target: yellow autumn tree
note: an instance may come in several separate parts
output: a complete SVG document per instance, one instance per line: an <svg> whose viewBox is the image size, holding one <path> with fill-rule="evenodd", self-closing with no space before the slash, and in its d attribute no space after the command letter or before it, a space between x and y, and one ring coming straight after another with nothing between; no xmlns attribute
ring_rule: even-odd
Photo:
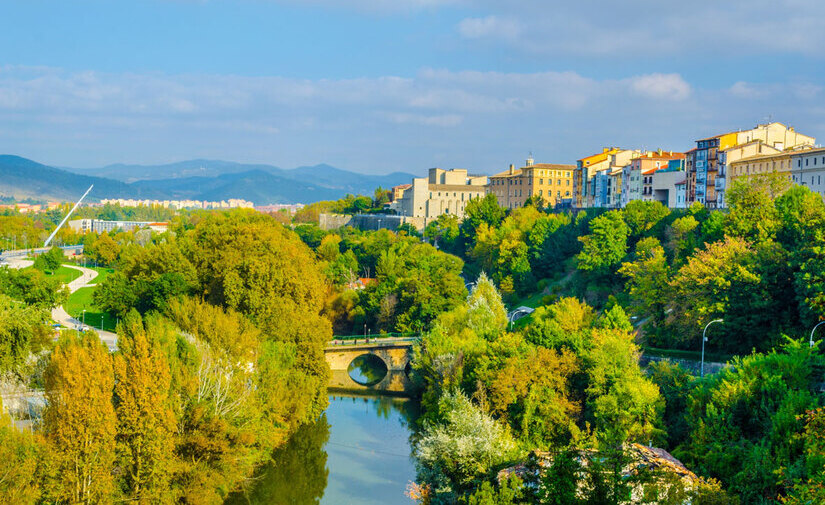
<svg viewBox="0 0 825 505"><path fill-rule="evenodd" d="M4 413L2 399L0 399L0 469L0 503L25 505L37 503L40 496L36 472L38 458L43 456L38 452L38 447L30 433L18 431L13 425L10 417Z"/></svg>
<svg viewBox="0 0 825 505"><path fill-rule="evenodd" d="M169 404L169 395L171 380L168 360L158 340L147 332L138 313L134 311L129 314L120 327L119 344L120 352L114 357L114 368L116 380L115 392L117 400L118 435L117 442L119 465L121 469L124 489L131 498L141 503L170 501L170 478L174 461L174 442L173 435L175 424L174 416Z"/></svg>
<svg viewBox="0 0 825 505"><path fill-rule="evenodd" d="M56 346L44 376L48 404L43 417L43 430L52 452L52 473L48 501L85 504L110 502L115 490L113 472L115 457L116 418L112 400L114 381L111 355L93 331L85 334L70 334L63 336Z"/></svg>

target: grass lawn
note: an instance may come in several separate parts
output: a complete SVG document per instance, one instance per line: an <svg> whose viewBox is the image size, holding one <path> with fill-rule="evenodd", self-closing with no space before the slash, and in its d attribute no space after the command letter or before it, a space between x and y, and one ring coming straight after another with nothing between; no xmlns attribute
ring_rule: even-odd
<svg viewBox="0 0 825 505"><path fill-rule="evenodd" d="M93 279L89 284L92 285L98 284L104 280L105 280L107 276L114 272L114 269L102 267L87 267L98 272L98 276Z"/></svg>
<svg viewBox="0 0 825 505"><path fill-rule="evenodd" d="M62 265L49 276L62 280L60 281L68 285L72 281L80 277L82 274L81 272Z"/></svg>
<svg viewBox="0 0 825 505"><path fill-rule="evenodd" d="M47 270L45 274L49 277L58 279L63 283L67 284L76 279L80 277L82 274L80 271L69 268L65 266L61 265L55 272L48 271ZM31 267L26 267L26 269L32 269L35 267L29 266Z"/></svg>
<svg viewBox="0 0 825 505"><path fill-rule="evenodd" d="M92 297L95 287L85 287L71 294L67 302L64 306L65 310L73 317L79 320L83 321L83 310L86 309L85 318L85 324L92 327L100 328L102 322L104 330L111 331L115 331L117 322L116 318L110 314L104 312L94 304Z"/></svg>

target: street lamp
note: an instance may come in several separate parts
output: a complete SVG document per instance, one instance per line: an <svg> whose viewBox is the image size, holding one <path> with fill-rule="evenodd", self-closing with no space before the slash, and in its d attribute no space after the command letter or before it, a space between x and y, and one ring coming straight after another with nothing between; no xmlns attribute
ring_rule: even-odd
<svg viewBox="0 0 825 505"><path fill-rule="evenodd" d="M703 377L704 375L704 363L705 345L706 340L707 342L706 332L708 328L711 324L719 322L723 322L723 319L717 319L709 322L705 327L703 331L702 346L701 362L700 369L700 376Z"/></svg>
<svg viewBox="0 0 825 505"><path fill-rule="evenodd" d="M811 332L810 337L810 341L809 343L811 348L813 348L814 344L813 338L815 330L821 325L825 324L825 321L822 321L815 325Z"/></svg>

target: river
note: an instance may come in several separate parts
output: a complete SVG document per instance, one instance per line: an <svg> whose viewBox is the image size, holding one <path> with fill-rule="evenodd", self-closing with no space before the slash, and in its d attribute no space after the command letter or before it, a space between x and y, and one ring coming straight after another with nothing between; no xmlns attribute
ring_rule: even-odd
<svg viewBox="0 0 825 505"><path fill-rule="evenodd" d="M272 461L258 471L256 484L244 494L234 494L226 501L227 505L263 504L272 505L409 505L413 503L405 494L408 483L415 480L415 467L411 457L410 438L412 426L418 414L418 404L411 400L385 396L354 396L330 394L328 408L317 422L301 427L285 446L274 452Z"/></svg>

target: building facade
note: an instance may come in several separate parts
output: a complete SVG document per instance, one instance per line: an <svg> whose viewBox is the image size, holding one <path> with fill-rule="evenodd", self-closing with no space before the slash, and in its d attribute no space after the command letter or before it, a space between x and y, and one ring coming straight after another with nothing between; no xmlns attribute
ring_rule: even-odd
<svg viewBox="0 0 825 505"><path fill-rule="evenodd" d="M511 164L508 170L491 176L487 188L487 193L495 195L500 206L510 209L523 207L528 199L537 197L541 199L546 206L554 207L573 200L573 174L576 167L573 165L537 163L530 157L523 168L517 169Z"/></svg>
<svg viewBox="0 0 825 505"><path fill-rule="evenodd" d="M685 163L684 157L668 160L667 166L654 171L652 175L652 185L651 200L657 201L670 208L685 208L685 203L684 194L686 173L684 169Z"/></svg>
<svg viewBox="0 0 825 505"><path fill-rule="evenodd" d="M656 151L648 151L632 159L629 165L625 166L622 170L621 207L625 207L631 200L652 200L652 190L653 179L652 174L661 169L667 169L673 161L682 164L686 154L660 149ZM646 177L648 185L648 192L643 191Z"/></svg>
<svg viewBox="0 0 825 505"><path fill-rule="evenodd" d="M726 208L725 195L727 185L728 165L739 159L757 154L773 154L803 146L814 146L815 138L797 133L793 128L780 123L774 122L758 125L752 129L722 134L696 141L696 148L686 153L687 185L687 193L688 203L699 202L710 208Z"/></svg>
<svg viewBox="0 0 825 505"><path fill-rule="evenodd" d="M633 158L641 154L640 150L628 150L615 147L604 147L602 152L577 160L573 178L573 186L574 190L573 205L578 208L589 208L610 205L614 205L614 200L620 199L622 177L618 175L617 169L622 169L629 164ZM606 175L601 173L607 171Z"/></svg>
<svg viewBox="0 0 825 505"><path fill-rule="evenodd" d="M428 177L414 178L410 187L402 191L393 209L402 216L424 218L425 220L434 219L443 214L452 214L462 218L467 204L470 200L484 197L488 180L487 176L479 176L469 175L466 169L458 169L446 170L438 168L430 168Z"/></svg>
<svg viewBox="0 0 825 505"><path fill-rule="evenodd" d="M824 197L825 197L825 148L817 148L804 151L800 151L791 155L791 176L794 183L807 187L812 191Z"/></svg>

